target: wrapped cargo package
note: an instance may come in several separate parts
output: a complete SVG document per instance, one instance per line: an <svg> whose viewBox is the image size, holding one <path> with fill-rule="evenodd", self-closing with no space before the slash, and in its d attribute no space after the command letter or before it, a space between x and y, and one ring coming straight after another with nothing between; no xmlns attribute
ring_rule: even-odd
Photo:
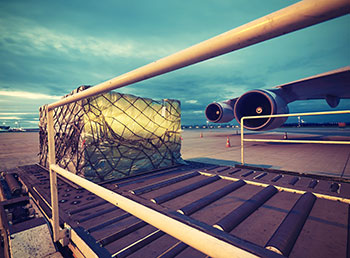
<svg viewBox="0 0 350 258"><path fill-rule="evenodd" d="M97 183L154 170L160 168L170 167L183 162L180 152L181 144L180 130L181 128L180 101L168 99L158 102L151 99L138 97L132 95L110 92L98 96L92 97L54 109L54 121L56 156L56 163L62 167L74 173ZM47 130L46 105L40 108L40 120L39 124L40 132L40 162L42 166L48 167ZM82 86L68 95L87 89L88 86Z"/></svg>

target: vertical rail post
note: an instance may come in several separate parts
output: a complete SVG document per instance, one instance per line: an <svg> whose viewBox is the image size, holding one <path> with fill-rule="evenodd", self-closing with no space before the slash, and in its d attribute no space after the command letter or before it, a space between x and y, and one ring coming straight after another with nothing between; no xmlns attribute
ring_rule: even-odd
<svg viewBox="0 0 350 258"><path fill-rule="evenodd" d="M57 178L57 174L55 170L49 169L50 177L50 183L51 201L51 205L52 215L51 222L53 230L53 238L54 242L63 239L63 245L68 244L67 240L68 240L70 236L68 230L61 230L59 226L59 214L58 199ZM49 167L56 164L55 145L55 133L54 129L53 110L49 110L46 105L47 124L48 140L48 155Z"/></svg>
<svg viewBox="0 0 350 258"><path fill-rule="evenodd" d="M243 118L242 116L240 125L241 133L241 162L243 166L244 164L244 125L243 127L244 120L244 116Z"/></svg>
<svg viewBox="0 0 350 258"><path fill-rule="evenodd" d="M58 241L59 239L59 225L58 204L57 181L57 175L55 171L50 168L49 173L50 171L50 184L51 198L51 202L52 216L51 221L53 229L53 234L54 242ZM47 116L48 148L48 155L49 167L52 165L56 164L55 145L55 141L54 136L55 138L53 115L53 110L48 110L50 109L46 108Z"/></svg>

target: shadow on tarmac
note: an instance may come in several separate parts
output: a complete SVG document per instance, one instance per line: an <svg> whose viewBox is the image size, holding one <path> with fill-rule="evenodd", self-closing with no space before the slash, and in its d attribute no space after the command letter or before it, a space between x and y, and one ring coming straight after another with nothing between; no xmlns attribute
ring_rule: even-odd
<svg viewBox="0 0 350 258"><path fill-rule="evenodd" d="M188 161L193 161L197 162L213 164L217 165L228 166L235 166L236 164L241 165L241 162L229 160L214 159L210 158L200 157L199 158L185 159ZM266 168L272 168L272 166L271 165L259 164L246 164L244 165L250 166Z"/></svg>

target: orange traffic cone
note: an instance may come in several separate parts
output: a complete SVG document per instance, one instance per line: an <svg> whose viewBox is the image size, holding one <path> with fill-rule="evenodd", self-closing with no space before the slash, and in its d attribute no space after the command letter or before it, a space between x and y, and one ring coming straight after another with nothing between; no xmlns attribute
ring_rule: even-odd
<svg viewBox="0 0 350 258"><path fill-rule="evenodd" d="M229 137L227 135L227 139L226 146L227 148L231 147Z"/></svg>
<svg viewBox="0 0 350 258"><path fill-rule="evenodd" d="M203 138L203 133L201 131L200 136L200 138Z"/></svg>

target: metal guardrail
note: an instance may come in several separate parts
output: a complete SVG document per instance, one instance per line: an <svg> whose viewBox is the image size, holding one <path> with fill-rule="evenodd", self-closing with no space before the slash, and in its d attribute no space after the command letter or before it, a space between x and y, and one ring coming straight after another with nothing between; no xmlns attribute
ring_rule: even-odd
<svg viewBox="0 0 350 258"><path fill-rule="evenodd" d="M50 182L53 235L54 241L63 240L66 244L69 239L69 229L59 229L59 218L57 184L57 173L115 205L119 207L189 245L212 257L257 257L251 253L231 245L219 239L213 237L185 224L170 218L113 192L78 176L56 165L53 112L55 108L106 92L141 81L200 62L273 38L347 14L350 10L350 4L348 0L304 0L239 27L157 61L97 85L86 90L60 100L47 106L48 150L48 158L50 166Z"/></svg>
<svg viewBox="0 0 350 258"><path fill-rule="evenodd" d="M273 118L280 117L284 117L307 116L324 115L341 114L350 114L350 110L345 110L341 111L337 111L315 112L302 113L286 114L271 115L255 116L250 116L242 117L240 122L241 138L241 162L243 166L244 164L244 142L268 142L291 143L300 143L333 144L350 144L350 141L327 141L305 140L289 140L285 139L281 140L265 139L244 139L244 120L253 119Z"/></svg>

